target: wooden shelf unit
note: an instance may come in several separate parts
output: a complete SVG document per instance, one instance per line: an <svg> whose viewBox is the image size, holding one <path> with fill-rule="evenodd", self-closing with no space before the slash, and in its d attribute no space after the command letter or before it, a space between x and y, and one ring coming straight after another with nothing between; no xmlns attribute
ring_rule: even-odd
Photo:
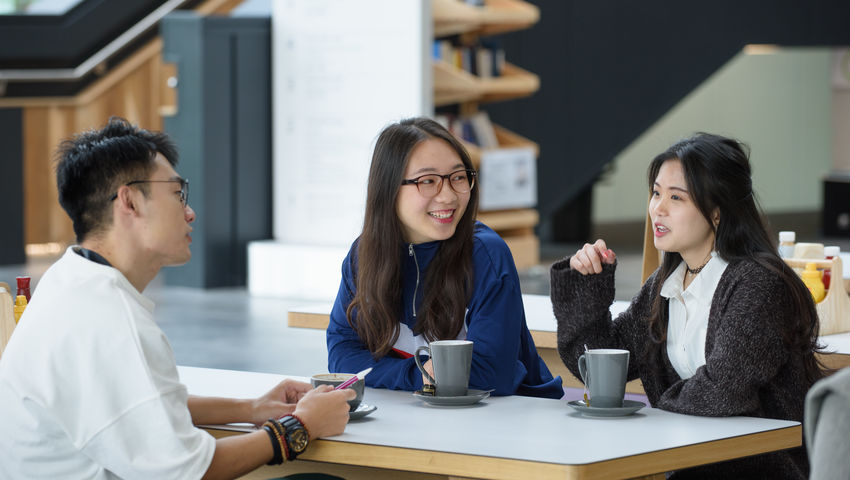
<svg viewBox="0 0 850 480"><path fill-rule="evenodd" d="M526 97L535 93L540 87L540 76L507 62L499 77L481 78L444 61L433 61L434 100L435 106L459 104L461 113L474 113L478 108L478 104ZM538 7L521 0L486 0L485 5L480 7L470 5L458 0L432 0L434 27L434 36L440 37L460 34L462 43L474 43L478 37L529 28L539 20L540 15ZM539 240L534 233L534 227L539 223L539 213L533 209L512 209L479 212L478 219L499 233L511 249L517 268L526 268L539 263ZM500 148L532 147L536 159L539 154L539 146L534 142L504 128L493 125ZM480 168L482 152L480 147L464 142L476 169Z"/></svg>
<svg viewBox="0 0 850 480"><path fill-rule="evenodd" d="M533 149L535 157L539 155L539 145L531 140L524 137L498 125L493 125L500 148L510 148L529 147ZM482 149L478 146L465 141L461 140L467 150L476 169L480 168Z"/></svg>
<svg viewBox="0 0 850 480"><path fill-rule="evenodd" d="M471 74L444 61L435 61L433 66L434 86L434 102L436 106L443 106L457 103L472 102L493 102L530 96L539 89L540 81L538 75L506 62L501 77L481 78Z"/></svg>
<svg viewBox="0 0 850 480"><path fill-rule="evenodd" d="M539 19L539 9L535 6L523 1L513 0L487 0L484 7L471 6L457 0L433 0L434 35L440 37L458 34L490 35L525 29L536 23Z"/></svg>
<svg viewBox="0 0 850 480"><path fill-rule="evenodd" d="M500 234L512 252L517 268L526 268L539 263L539 239L534 233L534 227L539 223L539 213L534 209L512 209L506 210L479 212L476 218Z"/></svg>

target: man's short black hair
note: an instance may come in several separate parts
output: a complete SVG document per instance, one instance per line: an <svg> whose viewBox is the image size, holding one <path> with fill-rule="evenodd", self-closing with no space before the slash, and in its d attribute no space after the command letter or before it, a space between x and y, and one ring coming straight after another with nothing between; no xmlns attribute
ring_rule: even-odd
<svg viewBox="0 0 850 480"><path fill-rule="evenodd" d="M112 222L111 198L120 186L131 181L148 179L155 167L154 162L157 153L162 154L172 166L176 166L178 157L175 145L166 133L148 131L131 124L123 118L111 117L103 129L87 131L62 142L57 153L57 184L60 204L72 220L77 242L81 242L90 234L105 230ZM146 184L139 184L139 189L147 195Z"/></svg>

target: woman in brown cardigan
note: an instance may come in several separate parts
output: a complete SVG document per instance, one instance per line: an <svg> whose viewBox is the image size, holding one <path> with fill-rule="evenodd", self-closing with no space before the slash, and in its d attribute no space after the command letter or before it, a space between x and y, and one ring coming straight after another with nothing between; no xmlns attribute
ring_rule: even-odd
<svg viewBox="0 0 850 480"><path fill-rule="evenodd" d="M819 324L812 297L797 275L778 256L753 195L749 159L744 147L735 140L708 134L697 134L672 146L653 160L647 172L651 196L649 209L656 247L665 253L661 267L649 277L626 311L612 321L608 308L614 299L615 253L601 240L585 245L576 254L553 265L551 272L552 303L558 322L558 348L563 362L576 375L578 358L585 348L618 348L630 350L629 379L640 378L652 406L679 413L708 416L750 416L802 421L806 391L823 373L815 357ZM674 472L673 478L806 478L809 469L803 447Z"/></svg>

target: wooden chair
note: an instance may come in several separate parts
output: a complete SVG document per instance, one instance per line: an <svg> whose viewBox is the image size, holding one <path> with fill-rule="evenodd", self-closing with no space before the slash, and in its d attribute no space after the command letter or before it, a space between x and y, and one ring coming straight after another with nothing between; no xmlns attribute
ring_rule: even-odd
<svg viewBox="0 0 850 480"><path fill-rule="evenodd" d="M646 280L660 265L663 253L655 248L653 237L654 237L651 219L647 211L645 223L645 233L643 243L642 265L641 274L641 284L643 284Z"/></svg>
<svg viewBox="0 0 850 480"><path fill-rule="evenodd" d="M13 301L10 286L4 282L0 282L0 355L1 355L12 334L16 324L14 319L13 308Z"/></svg>

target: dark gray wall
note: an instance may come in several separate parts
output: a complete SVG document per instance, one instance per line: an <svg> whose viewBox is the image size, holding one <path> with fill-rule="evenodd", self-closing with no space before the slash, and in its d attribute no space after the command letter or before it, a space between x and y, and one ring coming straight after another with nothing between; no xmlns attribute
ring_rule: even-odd
<svg viewBox="0 0 850 480"><path fill-rule="evenodd" d="M179 83L177 88L178 114L165 120L164 129L175 139L180 150L179 172L191 182L190 204L197 214L192 246L193 258L186 266L165 269L167 284L200 287L236 286L246 283L247 245L248 241L271 238L271 123L270 18L199 17L190 12L179 12L166 16L161 25L164 61L177 63Z"/></svg>
<svg viewBox="0 0 850 480"><path fill-rule="evenodd" d="M23 157L22 110L18 108L0 108L0 144L3 148L0 157L0 265L25 264L24 233L23 215L24 211L23 200Z"/></svg>
<svg viewBox="0 0 850 480"><path fill-rule="evenodd" d="M485 106L493 120L540 143L541 151L538 166L538 205L541 215L540 235L543 240L587 240L589 235L590 189L608 163L666 112L748 44L776 44L786 46L850 46L850 2L843 0L774 0L690 2L651 0L636 2L602 2L583 0L531 0L541 11L541 21L530 29L501 36L509 60L541 76L541 89L533 97Z"/></svg>

